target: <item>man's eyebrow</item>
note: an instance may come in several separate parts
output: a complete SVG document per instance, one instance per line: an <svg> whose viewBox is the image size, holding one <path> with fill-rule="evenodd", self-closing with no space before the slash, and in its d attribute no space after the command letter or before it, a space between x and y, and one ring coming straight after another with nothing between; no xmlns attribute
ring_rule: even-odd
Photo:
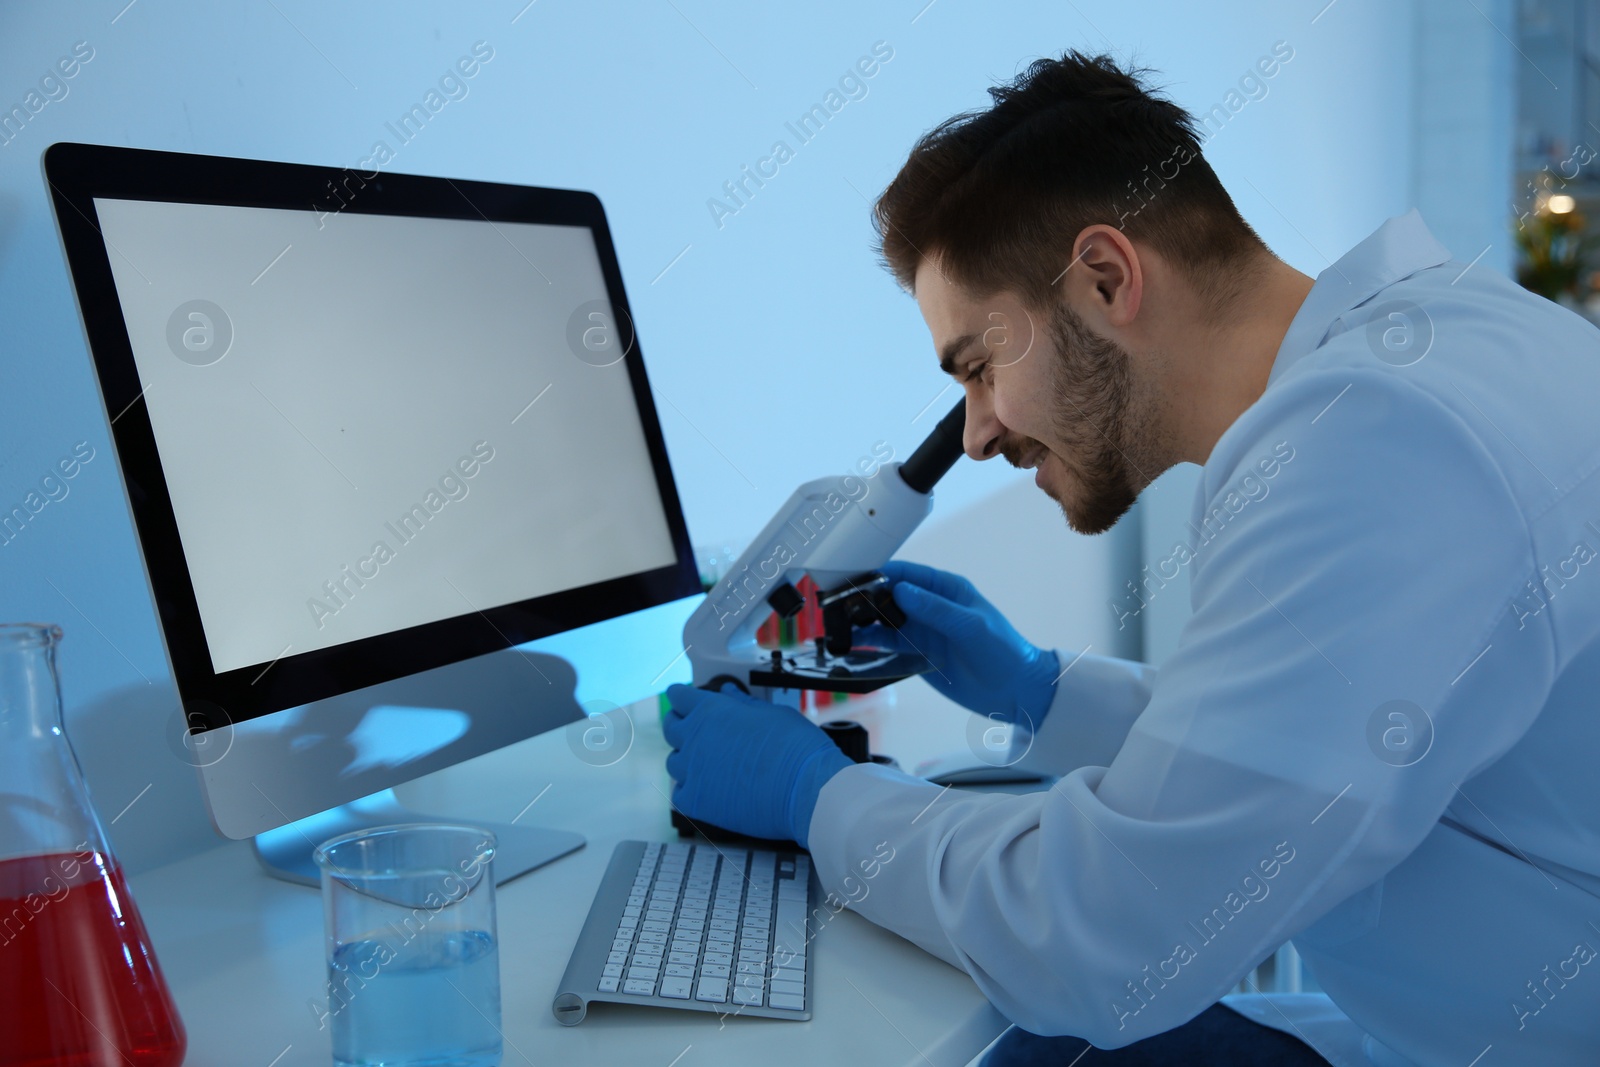
<svg viewBox="0 0 1600 1067"><path fill-rule="evenodd" d="M956 372L955 368L957 360L965 348L977 339L979 335L975 334L967 334L952 340L946 344L941 355L940 368L945 374L954 376Z"/></svg>

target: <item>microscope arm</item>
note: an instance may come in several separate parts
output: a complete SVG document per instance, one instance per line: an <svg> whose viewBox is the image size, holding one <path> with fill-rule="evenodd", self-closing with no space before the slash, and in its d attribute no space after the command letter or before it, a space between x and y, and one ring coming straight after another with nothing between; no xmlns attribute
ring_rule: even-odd
<svg viewBox="0 0 1600 1067"><path fill-rule="evenodd" d="M798 688L769 684L775 655L757 646L756 632L772 610L786 617L801 605L797 584L808 574L823 591L871 573L888 561L932 510L932 487L961 455L965 408L963 399L940 422L933 432L904 463L884 465L872 479L849 475L821 478L799 486L686 622L683 638L697 686L733 680L756 695L782 703L798 703ZM810 682L803 687L853 689L846 667L835 666L836 685Z"/></svg>

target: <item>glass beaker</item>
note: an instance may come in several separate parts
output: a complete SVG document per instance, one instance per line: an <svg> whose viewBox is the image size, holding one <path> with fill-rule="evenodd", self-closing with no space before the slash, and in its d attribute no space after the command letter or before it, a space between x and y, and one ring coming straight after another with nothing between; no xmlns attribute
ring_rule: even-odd
<svg viewBox="0 0 1600 1067"><path fill-rule="evenodd" d="M492 863L497 843L492 832L468 826L418 823L364 829L335 837L315 849L324 902L328 1000L325 1023L331 1028L335 1063L340 1067L495 1067L502 1055L500 985Z"/></svg>
<svg viewBox="0 0 1600 1067"><path fill-rule="evenodd" d="M77 759L63 729L54 653L62 631L51 624L0 624L0 1067L176 1067L184 1058L187 1037L122 873L93 810Z"/></svg>

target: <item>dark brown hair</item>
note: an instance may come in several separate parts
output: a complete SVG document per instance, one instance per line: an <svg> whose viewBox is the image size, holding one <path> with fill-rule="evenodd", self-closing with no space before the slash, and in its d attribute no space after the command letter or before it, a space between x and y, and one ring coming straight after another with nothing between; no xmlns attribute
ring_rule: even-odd
<svg viewBox="0 0 1600 1067"><path fill-rule="evenodd" d="M1225 302L1265 248L1201 154L1193 117L1144 85L1145 69L1123 70L1110 58L1069 51L1058 60L1038 60L1010 84L989 88L993 107L955 116L924 135L873 209L882 257L901 285L910 290L921 259L932 255L946 276L980 297L1009 289L1039 307L1049 306L1055 284L1069 264L1073 242L1084 227L1098 223L1118 226L1134 242L1144 242L1184 270L1213 311Z"/></svg>

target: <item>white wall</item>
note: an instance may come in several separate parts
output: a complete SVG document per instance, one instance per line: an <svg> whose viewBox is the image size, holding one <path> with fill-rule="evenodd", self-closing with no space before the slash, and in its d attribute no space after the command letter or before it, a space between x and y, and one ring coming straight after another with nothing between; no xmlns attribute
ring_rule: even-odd
<svg viewBox="0 0 1600 1067"><path fill-rule="evenodd" d="M906 455L932 420L911 421L943 387L913 302L897 292L869 255L868 201L893 175L914 137L952 112L985 104L984 86L1013 75L1026 60L1066 48L1117 49L1157 68L1181 105L1208 110L1280 39L1296 56L1217 136L1208 152L1247 216L1287 259L1312 273L1408 202L1412 161L1410 5L1371 0L1303 3L1006 3L910 0L868 5L832 0L786 7L693 0L600 3L354 4L97 0L75 5L6 5L0 19L0 105L9 108L81 40L95 51L59 100L47 104L0 153L0 502L10 506L74 443L87 439L102 455L0 555L0 617L60 620L70 633L62 658L71 725L106 819L151 785L112 829L125 862L135 869L210 841L188 772L159 735L174 704L38 166L39 153L52 141L71 140L340 165L364 160L385 128L480 39L496 50L463 99L451 103L393 160L392 170L593 189L606 201L695 542L744 541L799 481L848 467L882 437ZM1023 477L1000 465L961 464L940 488L939 517L918 543L925 560L969 572L1045 643L1090 642L1136 654L1104 600L1129 566L1136 522L1091 545L1065 534L1053 508L1018 491ZM895 58L720 229L706 204L879 40ZM1167 521L1152 507L1147 529Z"/></svg>
<svg viewBox="0 0 1600 1067"><path fill-rule="evenodd" d="M1479 9L1450 0L1418 0L1415 41L1416 91L1413 117L1414 156L1413 199L1437 238L1464 264L1481 255L1476 265L1509 275L1515 259L1512 217L1532 208L1531 197L1513 188L1517 69L1537 71L1510 43L1517 37L1513 0L1482 0ZM1541 90L1550 89L1540 73L1534 78ZM1519 196L1528 201L1511 207Z"/></svg>

